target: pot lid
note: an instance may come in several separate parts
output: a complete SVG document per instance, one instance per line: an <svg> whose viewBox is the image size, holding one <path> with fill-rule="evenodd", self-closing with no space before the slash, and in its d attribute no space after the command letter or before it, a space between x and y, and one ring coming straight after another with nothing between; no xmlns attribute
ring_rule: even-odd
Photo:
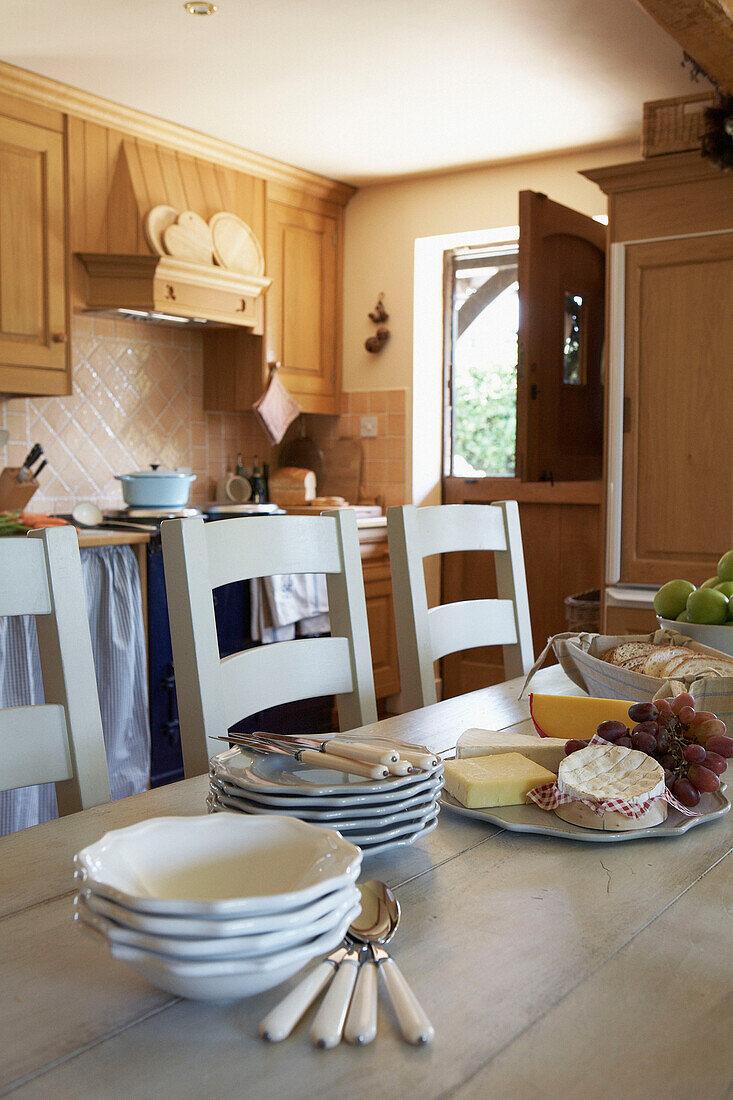
<svg viewBox="0 0 733 1100"><path fill-rule="evenodd" d="M156 464L151 464L150 469L137 471L122 475L115 475L118 479L130 477L137 478L154 478L177 479L186 479L192 481L196 479L196 475L192 474L189 470L170 470L160 467Z"/></svg>

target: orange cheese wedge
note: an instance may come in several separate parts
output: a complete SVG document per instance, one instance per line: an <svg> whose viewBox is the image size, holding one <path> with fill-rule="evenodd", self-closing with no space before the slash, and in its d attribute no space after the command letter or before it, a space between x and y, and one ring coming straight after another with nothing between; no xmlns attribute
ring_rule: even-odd
<svg viewBox="0 0 733 1100"><path fill-rule="evenodd" d="M530 713L535 726L540 736L567 739L590 739L596 731L598 725L607 720L621 721L630 728L636 724L628 717L628 710L635 701L586 697L547 695L531 693L529 697Z"/></svg>

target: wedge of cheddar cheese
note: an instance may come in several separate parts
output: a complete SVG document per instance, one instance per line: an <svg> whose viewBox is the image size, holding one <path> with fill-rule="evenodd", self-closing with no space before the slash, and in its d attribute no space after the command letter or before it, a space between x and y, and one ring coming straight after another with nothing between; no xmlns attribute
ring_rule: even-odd
<svg viewBox="0 0 733 1100"><path fill-rule="evenodd" d="M466 731L459 737L456 748L456 756L460 759L509 753L518 753L553 772L557 772L560 762L565 756L565 742L555 738L541 737L535 733L525 734L505 731L503 732L473 728Z"/></svg>
<svg viewBox="0 0 733 1100"><path fill-rule="evenodd" d="M519 805L526 803L528 792L537 786L553 783L557 777L554 773L515 751L501 754L444 761L444 780L446 790L467 808Z"/></svg>
<svg viewBox="0 0 733 1100"><path fill-rule="evenodd" d="M616 720L630 727L636 724L628 718L628 710L635 702L630 700L607 699L586 697L546 695L531 692L529 699L531 717L538 732L543 737L562 738L562 740L591 738L596 731L598 725L608 720Z"/></svg>

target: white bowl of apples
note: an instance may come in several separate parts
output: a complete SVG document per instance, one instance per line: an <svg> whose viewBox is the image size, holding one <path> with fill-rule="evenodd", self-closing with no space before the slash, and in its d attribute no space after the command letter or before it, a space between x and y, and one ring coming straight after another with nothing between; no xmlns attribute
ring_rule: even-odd
<svg viewBox="0 0 733 1100"><path fill-rule="evenodd" d="M655 595L654 606L660 626L677 631L699 643L733 657L733 549L724 554L718 563L717 574L709 578L697 588L690 581L678 579L670 581L661 587Z"/></svg>

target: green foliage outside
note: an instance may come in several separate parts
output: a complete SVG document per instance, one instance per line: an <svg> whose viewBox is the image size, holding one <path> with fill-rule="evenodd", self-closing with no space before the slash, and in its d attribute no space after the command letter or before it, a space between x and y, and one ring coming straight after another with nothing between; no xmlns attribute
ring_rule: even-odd
<svg viewBox="0 0 733 1100"><path fill-rule="evenodd" d="M462 459L477 473L492 476L515 476L517 368L516 363L494 363L489 366L468 365L455 377L454 404L455 444L454 453L454 474L461 477L471 473L463 467Z"/></svg>

